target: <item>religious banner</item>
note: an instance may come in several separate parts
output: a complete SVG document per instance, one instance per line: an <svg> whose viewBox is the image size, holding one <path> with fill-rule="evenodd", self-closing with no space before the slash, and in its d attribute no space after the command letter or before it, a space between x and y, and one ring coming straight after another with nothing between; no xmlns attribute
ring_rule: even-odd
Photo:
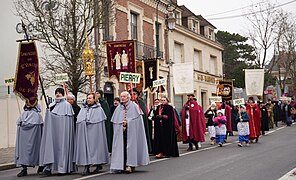
<svg viewBox="0 0 296 180"><path fill-rule="evenodd" d="M129 72L134 73L135 71L135 58L136 60L135 41L133 40L127 40L123 41L116 41L108 42L106 43L107 51L107 56L108 68L109 78L116 76L118 80L120 72Z"/></svg>
<svg viewBox="0 0 296 180"><path fill-rule="evenodd" d="M37 103L38 98L37 93L38 88L39 68L39 64L37 51L36 46L34 41L30 42L25 42L19 43L19 51L15 77L14 88L14 93L21 97L23 99L31 106L35 106Z"/></svg>
<svg viewBox="0 0 296 180"><path fill-rule="evenodd" d="M193 86L194 82L193 73L193 63L181 63L177 64L173 64L173 74L174 74L173 78L175 94L178 95L180 95L194 93L194 89Z"/></svg>
<svg viewBox="0 0 296 180"><path fill-rule="evenodd" d="M232 94L233 88L232 81L225 81L221 80L217 86L217 96L221 96L223 101L232 100Z"/></svg>
<svg viewBox="0 0 296 180"><path fill-rule="evenodd" d="M262 96L263 92L264 84L264 69L245 69L245 80L246 92L247 96Z"/></svg>
<svg viewBox="0 0 296 180"><path fill-rule="evenodd" d="M144 60L144 90L148 90L152 91L153 87L153 81L154 81L158 79L158 60L156 59L150 59L148 60Z"/></svg>

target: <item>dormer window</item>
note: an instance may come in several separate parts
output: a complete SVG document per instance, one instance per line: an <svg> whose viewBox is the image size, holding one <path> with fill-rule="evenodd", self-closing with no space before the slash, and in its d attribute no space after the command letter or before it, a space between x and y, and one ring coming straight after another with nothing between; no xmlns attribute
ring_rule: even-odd
<svg viewBox="0 0 296 180"><path fill-rule="evenodd" d="M199 23L197 21L193 20L192 21L192 31L196 32L197 33L200 31L198 30L199 28Z"/></svg>
<svg viewBox="0 0 296 180"><path fill-rule="evenodd" d="M214 40L214 30L213 29L209 29L209 32L208 36L210 40Z"/></svg>

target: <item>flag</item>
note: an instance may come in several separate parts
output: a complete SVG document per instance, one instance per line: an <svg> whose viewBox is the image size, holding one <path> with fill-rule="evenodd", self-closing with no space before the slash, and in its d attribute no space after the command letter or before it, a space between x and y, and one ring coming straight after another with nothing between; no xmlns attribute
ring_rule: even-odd
<svg viewBox="0 0 296 180"><path fill-rule="evenodd" d="M246 92L247 96L262 96L263 92L264 84L264 69L245 69L245 78Z"/></svg>
<svg viewBox="0 0 296 180"><path fill-rule="evenodd" d="M146 59L148 60L144 60L144 90L148 90L152 91L153 87L153 81L154 81L158 79L158 60L156 59Z"/></svg>
<svg viewBox="0 0 296 180"><path fill-rule="evenodd" d="M233 88L232 81L223 81L221 80L217 86L217 96L221 96L222 97L222 101L232 100L232 96Z"/></svg>
<svg viewBox="0 0 296 180"><path fill-rule="evenodd" d="M19 43L19 52L17 62L15 78L14 89L14 93L19 96L27 102L29 106L34 106L37 104L38 98L37 94L38 86L39 70L39 66L38 55L35 43L36 42L32 41L30 42L23 42Z"/></svg>

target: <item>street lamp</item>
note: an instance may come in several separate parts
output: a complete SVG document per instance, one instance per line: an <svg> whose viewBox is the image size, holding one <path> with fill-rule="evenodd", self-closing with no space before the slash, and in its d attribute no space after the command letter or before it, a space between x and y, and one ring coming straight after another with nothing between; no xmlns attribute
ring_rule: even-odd
<svg viewBox="0 0 296 180"><path fill-rule="evenodd" d="M174 16L174 13L172 12L168 12L167 22L168 28L171 32L172 31L175 29L176 19Z"/></svg>

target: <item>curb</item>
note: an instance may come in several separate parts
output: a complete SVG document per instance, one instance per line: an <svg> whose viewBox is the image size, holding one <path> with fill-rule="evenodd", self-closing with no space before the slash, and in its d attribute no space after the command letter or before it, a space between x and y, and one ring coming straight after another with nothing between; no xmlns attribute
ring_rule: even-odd
<svg viewBox="0 0 296 180"><path fill-rule="evenodd" d="M15 163L6 163L4 164L0 164L0 171L5 170L11 169L16 167Z"/></svg>

